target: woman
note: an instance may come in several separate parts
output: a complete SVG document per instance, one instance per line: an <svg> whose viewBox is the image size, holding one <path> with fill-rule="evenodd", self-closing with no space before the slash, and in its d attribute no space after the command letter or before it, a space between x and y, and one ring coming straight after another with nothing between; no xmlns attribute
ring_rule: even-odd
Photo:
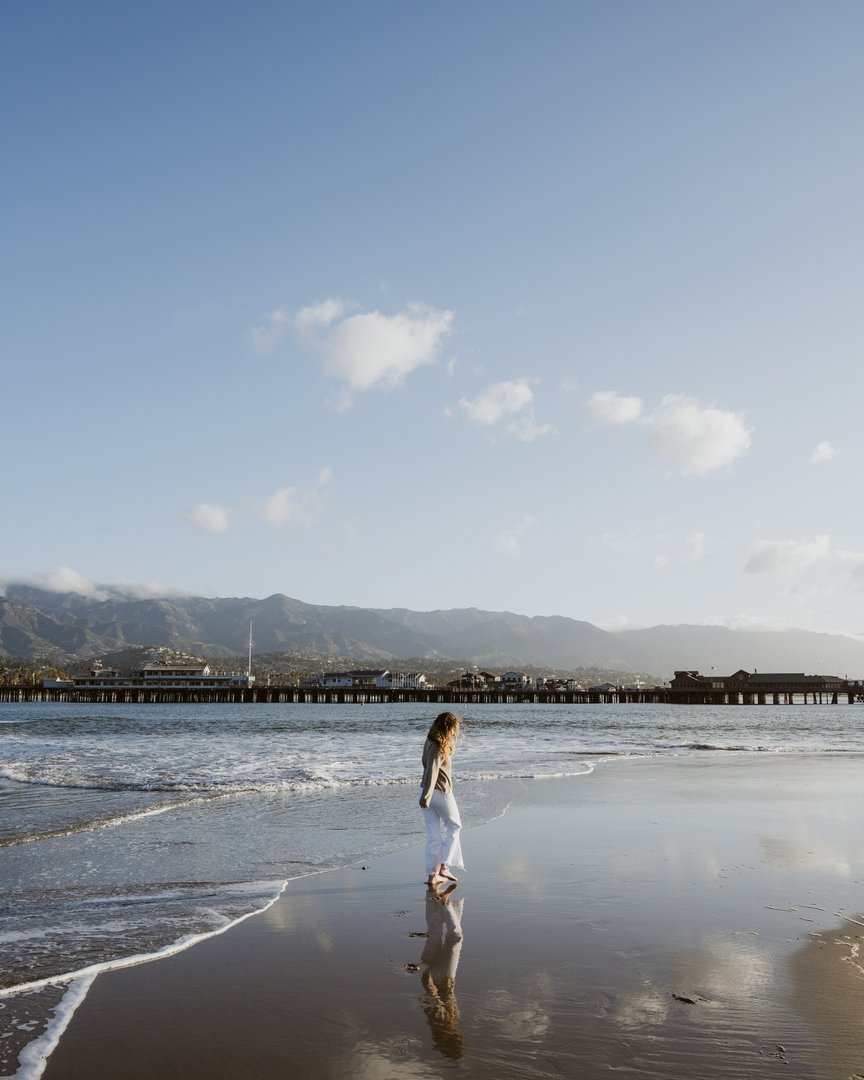
<svg viewBox="0 0 864 1080"><path fill-rule="evenodd" d="M452 788L451 760L455 742L461 730L461 718L452 712L442 712L432 723L423 749L422 760L424 770L419 803L423 811L427 829L426 856L427 884L432 887L457 880L451 871L451 867L463 868L460 838L461 820Z"/></svg>

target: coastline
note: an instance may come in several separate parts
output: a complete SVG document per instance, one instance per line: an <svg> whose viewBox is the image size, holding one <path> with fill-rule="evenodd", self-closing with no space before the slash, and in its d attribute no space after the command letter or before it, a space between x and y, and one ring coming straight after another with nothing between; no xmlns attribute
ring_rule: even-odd
<svg viewBox="0 0 864 1080"><path fill-rule="evenodd" d="M350 867L292 881L269 909L168 959L98 975L44 1068L45 1080L180 1077L436 1077L457 1066L473 1078L565 1076L590 1080L620 1068L638 1076L765 1078L779 1069L796 1080L847 1080L864 1060L864 1039L859 1030L864 984L856 953L864 928L859 909L864 850L859 840L861 755L752 755L730 757L622 759L576 779L526 782L506 815L463 834L468 869L447 905L426 897L420 846Z"/></svg>

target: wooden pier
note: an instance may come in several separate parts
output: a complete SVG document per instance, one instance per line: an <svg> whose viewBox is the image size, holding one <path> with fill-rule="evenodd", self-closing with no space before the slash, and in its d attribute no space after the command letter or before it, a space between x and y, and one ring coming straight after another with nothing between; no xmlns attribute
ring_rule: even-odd
<svg viewBox="0 0 864 1080"><path fill-rule="evenodd" d="M662 687L591 690L554 690L486 688L337 688L259 685L250 687L187 688L173 687L109 687L46 688L35 686L0 686L0 702L11 703L176 704L356 704L411 703L439 705L506 704L540 704L585 705L599 704L732 705L829 704L864 702L864 685L859 681L838 683L833 679L830 687L819 688L810 683L803 685L773 686L770 692L758 691L748 692L702 688L685 690Z"/></svg>

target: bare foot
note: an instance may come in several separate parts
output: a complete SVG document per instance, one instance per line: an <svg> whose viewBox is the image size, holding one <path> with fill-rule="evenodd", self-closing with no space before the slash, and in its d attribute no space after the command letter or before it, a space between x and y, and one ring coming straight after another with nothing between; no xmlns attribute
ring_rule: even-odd
<svg viewBox="0 0 864 1080"><path fill-rule="evenodd" d="M444 883L447 879L439 874L433 874L435 875L430 875L426 882L429 887L434 888Z"/></svg>
<svg viewBox="0 0 864 1080"><path fill-rule="evenodd" d="M442 867L440 871L441 877L449 881L453 882L457 882L458 878L453 875L447 867Z"/></svg>

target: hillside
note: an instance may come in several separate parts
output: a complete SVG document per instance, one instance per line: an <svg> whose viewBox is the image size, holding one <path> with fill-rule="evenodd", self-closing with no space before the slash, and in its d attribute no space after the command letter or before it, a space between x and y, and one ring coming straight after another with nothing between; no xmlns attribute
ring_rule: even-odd
<svg viewBox="0 0 864 1080"><path fill-rule="evenodd" d="M9 660L40 660L70 664L140 646L161 646L212 659L245 654L252 622L255 654L288 652L351 658L358 664L389 665L407 659L455 660L487 667L538 665L564 670L589 667L670 675L677 668L730 673L738 668L864 676L864 644L855 638L802 631L747 631L708 626L661 626L612 634L584 621L558 616L529 616L471 608L429 612L314 605L277 593L264 599L183 597L144 600L119 597L101 600L13 584L0 599L0 655Z"/></svg>

